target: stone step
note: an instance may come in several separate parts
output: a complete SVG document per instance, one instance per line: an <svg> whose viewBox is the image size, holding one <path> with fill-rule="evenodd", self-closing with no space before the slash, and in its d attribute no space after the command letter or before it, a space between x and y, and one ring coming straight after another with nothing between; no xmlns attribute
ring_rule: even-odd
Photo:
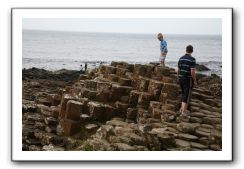
<svg viewBox="0 0 244 169"><path fill-rule="evenodd" d="M141 92L145 92L148 91L149 81L151 80L148 78L143 76L139 76L136 82L136 89Z"/></svg>
<svg viewBox="0 0 244 169"><path fill-rule="evenodd" d="M99 73L106 74L115 74L117 69L116 67L107 65L101 65L99 68Z"/></svg>
<svg viewBox="0 0 244 169"><path fill-rule="evenodd" d="M131 86L131 80L126 78L119 77L118 82L121 86Z"/></svg>
<svg viewBox="0 0 244 169"><path fill-rule="evenodd" d="M147 109L148 109L150 101L153 101L154 99L154 98L153 94L152 94L148 92L141 92L138 99L138 105L139 105L144 108Z"/></svg>
<svg viewBox="0 0 244 169"><path fill-rule="evenodd" d="M192 98L198 99L201 100L210 99L214 99L214 97L210 95L203 94L193 91L192 94Z"/></svg>
<svg viewBox="0 0 244 169"><path fill-rule="evenodd" d="M212 95L210 91L203 88L196 87L198 88L193 88L193 92L195 92L206 95Z"/></svg>
<svg viewBox="0 0 244 169"><path fill-rule="evenodd" d="M125 75L128 71L129 73L129 70L124 68L119 68L117 67L116 71L116 75L120 76L121 77L125 77Z"/></svg>
<svg viewBox="0 0 244 169"><path fill-rule="evenodd" d="M180 133L179 135L178 133L178 138L189 141L196 141L200 138L194 135L182 133Z"/></svg>
<svg viewBox="0 0 244 169"><path fill-rule="evenodd" d="M66 113L65 118L68 119L76 121L79 121L80 120L80 116L83 112L84 114L86 109L85 106L86 106L85 104L78 101L70 100L67 103L66 109Z"/></svg>
<svg viewBox="0 0 244 169"><path fill-rule="evenodd" d="M171 99L173 100L178 98L179 96L179 85L171 83L164 83L163 87L162 88L161 93L166 93L167 95L167 99Z"/></svg>
<svg viewBox="0 0 244 169"><path fill-rule="evenodd" d="M132 72L136 75L139 75L147 77L151 77L152 74L154 70L154 66L149 64L145 65L139 64L135 64L134 67L134 72Z"/></svg>

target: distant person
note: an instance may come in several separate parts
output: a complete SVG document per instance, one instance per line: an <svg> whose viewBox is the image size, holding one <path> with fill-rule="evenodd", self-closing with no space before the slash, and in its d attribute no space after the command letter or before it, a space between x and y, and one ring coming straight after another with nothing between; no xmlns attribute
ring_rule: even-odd
<svg viewBox="0 0 244 169"><path fill-rule="evenodd" d="M85 73L87 70L87 63L85 63Z"/></svg>
<svg viewBox="0 0 244 169"><path fill-rule="evenodd" d="M83 69L83 65L81 63L80 68L81 66L81 72Z"/></svg>
<svg viewBox="0 0 244 169"><path fill-rule="evenodd" d="M163 35L162 33L158 33L157 37L160 42L160 60L159 58L160 64L163 64L161 65L165 66L165 62L166 56L168 52L167 46L167 42L164 40Z"/></svg>
<svg viewBox="0 0 244 169"><path fill-rule="evenodd" d="M193 50L193 46L189 45L186 48L186 54L179 59L178 64L178 71L177 73L179 81L180 86L182 91L181 106L180 110L181 116L188 116L187 109L190 99L193 86L196 85L196 72L195 74L196 61L194 57L192 57Z"/></svg>

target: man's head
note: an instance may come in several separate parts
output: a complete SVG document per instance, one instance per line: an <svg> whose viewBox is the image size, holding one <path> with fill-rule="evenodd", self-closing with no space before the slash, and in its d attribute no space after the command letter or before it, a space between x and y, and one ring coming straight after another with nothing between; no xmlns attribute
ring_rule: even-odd
<svg viewBox="0 0 244 169"><path fill-rule="evenodd" d="M188 45L186 48L186 53L190 53L189 54L193 53L193 46L192 45Z"/></svg>
<svg viewBox="0 0 244 169"><path fill-rule="evenodd" d="M158 33L157 37L160 41L163 40L163 34L162 33Z"/></svg>

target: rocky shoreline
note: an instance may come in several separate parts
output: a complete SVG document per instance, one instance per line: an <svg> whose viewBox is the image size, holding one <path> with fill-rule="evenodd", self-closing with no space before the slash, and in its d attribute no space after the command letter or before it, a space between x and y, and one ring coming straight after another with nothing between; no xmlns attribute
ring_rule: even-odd
<svg viewBox="0 0 244 169"><path fill-rule="evenodd" d="M23 118L22 135L22 151L97 151L101 150L120 151L177 151L181 150L186 151L203 151L222 150L222 79L215 75L208 76L199 74L197 76L198 86L195 87L192 94L192 101L190 107L190 118L180 118L177 113L180 105L180 89L177 83L177 77L174 69L160 66L156 63L144 64L129 64L125 62L112 62L111 65L102 65L98 68L88 73L77 71L63 70L52 72L35 68L22 70L23 75L22 79L23 87L22 120Z"/></svg>

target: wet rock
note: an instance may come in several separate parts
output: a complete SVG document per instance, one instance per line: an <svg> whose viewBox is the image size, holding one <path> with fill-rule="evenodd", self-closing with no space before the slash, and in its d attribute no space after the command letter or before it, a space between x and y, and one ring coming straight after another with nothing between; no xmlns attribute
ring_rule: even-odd
<svg viewBox="0 0 244 169"><path fill-rule="evenodd" d="M196 64L196 70L199 71L210 71L210 69L204 65L200 64Z"/></svg>

